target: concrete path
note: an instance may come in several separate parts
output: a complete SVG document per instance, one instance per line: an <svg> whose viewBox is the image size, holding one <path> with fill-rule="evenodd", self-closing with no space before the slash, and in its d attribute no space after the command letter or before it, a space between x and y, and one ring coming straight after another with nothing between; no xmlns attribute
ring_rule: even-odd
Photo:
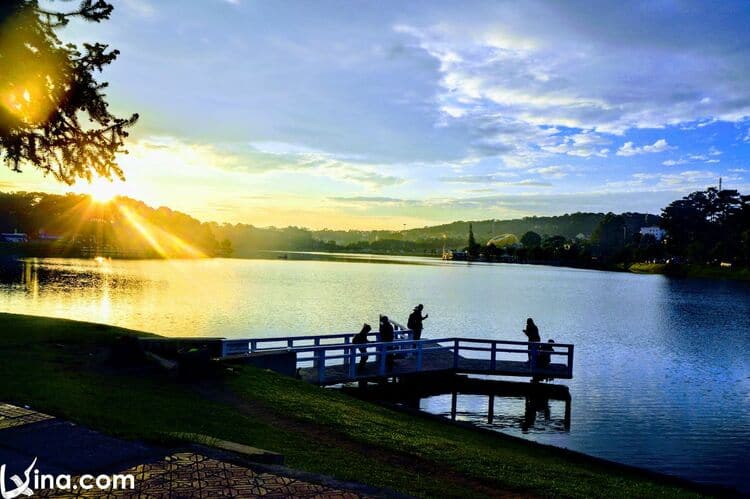
<svg viewBox="0 0 750 499"><path fill-rule="evenodd" d="M338 482L327 477L299 472L286 468L249 463L228 453L204 448L170 449L114 438L54 417L24 408L0 403L0 465L4 465L5 491L16 489L19 481L36 457L29 490L17 497L24 499L31 494L36 497L105 497L174 498L255 497L348 498L373 497L387 495L380 491L356 484ZM36 470L41 474L70 474L74 485L82 474L133 474L135 488L131 490L65 490L33 489Z"/></svg>

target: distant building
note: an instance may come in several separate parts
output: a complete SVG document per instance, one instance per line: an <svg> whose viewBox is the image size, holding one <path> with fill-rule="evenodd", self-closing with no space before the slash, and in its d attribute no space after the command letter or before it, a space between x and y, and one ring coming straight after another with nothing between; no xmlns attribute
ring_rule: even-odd
<svg viewBox="0 0 750 499"><path fill-rule="evenodd" d="M640 234L643 236L650 235L654 237L658 241L663 240L666 235L666 231L658 226L651 226L647 227L642 227L640 230Z"/></svg>
<svg viewBox="0 0 750 499"><path fill-rule="evenodd" d="M465 251L449 250L443 252L442 259L445 260L456 260L463 261L468 260L468 252Z"/></svg>
<svg viewBox="0 0 750 499"><path fill-rule="evenodd" d="M28 238L27 234L15 231L12 233L0 233L0 241L10 243L24 243L28 242Z"/></svg>
<svg viewBox="0 0 750 499"><path fill-rule="evenodd" d="M55 241L60 239L60 236L54 235L47 233L44 229L40 229L38 232L38 239L41 240L51 241Z"/></svg>

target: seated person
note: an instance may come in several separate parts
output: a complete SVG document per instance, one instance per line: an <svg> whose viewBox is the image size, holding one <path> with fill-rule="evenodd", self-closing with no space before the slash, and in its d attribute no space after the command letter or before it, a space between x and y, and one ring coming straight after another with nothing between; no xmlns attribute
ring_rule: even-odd
<svg viewBox="0 0 750 499"><path fill-rule="evenodd" d="M537 359L537 367L544 368L549 367L551 360L551 353L549 352L554 352L553 345L555 340L549 339L547 344L543 344L539 347L539 351Z"/></svg>

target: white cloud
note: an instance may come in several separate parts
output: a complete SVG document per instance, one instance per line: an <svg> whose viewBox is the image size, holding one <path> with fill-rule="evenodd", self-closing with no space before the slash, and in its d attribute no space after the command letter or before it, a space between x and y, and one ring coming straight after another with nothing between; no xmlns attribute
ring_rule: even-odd
<svg viewBox="0 0 750 499"><path fill-rule="evenodd" d="M716 183L720 175L719 173L707 170L687 170L677 173L653 173L641 172L633 174L627 180L607 182L604 188L611 189L621 189L629 192L642 191L656 191L661 190L680 191L701 190ZM741 180L741 177L735 176L724 176L725 180L734 181Z"/></svg>
<svg viewBox="0 0 750 499"><path fill-rule="evenodd" d="M619 156L630 156L649 153L659 153L674 148L669 145L665 139L659 139L651 145L646 145L638 147L634 146L633 142L629 141L625 143L618 149L616 154Z"/></svg>
<svg viewBox="0 0 750 499"><path fill-rule="evenodd" d="M610 145L611 141L602 137L598 134L589 131L585 131L564 137L562 141L553 145L541 145L541 149L550 153L561 154L586 158L593 156L600 157L607 157L610 149L602 146Z"/></svg>
<svg viewBox="0 0 750 499"><path fill-rule="evenodd" d="M135 14L141 17L152 17L156 11L154 7L151 3L146 0L123 0L123 4L126 9Z"/></svg>
<svg viewBox="0 0 750 499"><path fill-rule="evenodd" d="M688 160L684 159L685 158L681 158L676 160L672 159L666 160L662 162L663 165L668 166L673 166L688 163Z"/></svg>

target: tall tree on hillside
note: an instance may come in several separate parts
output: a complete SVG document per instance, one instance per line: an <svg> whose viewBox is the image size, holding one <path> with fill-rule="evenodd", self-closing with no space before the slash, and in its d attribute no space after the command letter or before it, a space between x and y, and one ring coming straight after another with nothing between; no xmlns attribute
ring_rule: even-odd
<svg viewBox="0 0 750 499"><path fill-rule="evenodd" d="M623 217L610 212L606 214L604 218L599 224L592 235L592 241L596 246L601 256L605 259L610 259L623 250L626 240L626 225Z"/></svg>
<svg viewBox="0 0 750 499"><path fill-rule="evenodd" d="M116 154L125 152L124 141L128 135L126 128L135 123L138 114L125 118L119 118L110 113L104 92L108 83L97 81L96 74L115 59L119 52L101 43L84 43L82 49L71 43L65 44L57 37L55 30L65 25L72 19L100 22L109 18L114 7L103 0L83 0L75 11L55 12L43 9L36 0L4 0L0 5L0 156L12 170L20 172L23 165L31 165L67 184L72 184L78 179L91 180L94 176L125 178L115 159Z"/></svg>
<svg viewBox="0 0 750 499"><path fill-rule="evenodd" d="M473 230L472 224L469 224L469 230L467 251L468 251L470 257L475 258L479 256L480 246L476 241Z"/></svg>

